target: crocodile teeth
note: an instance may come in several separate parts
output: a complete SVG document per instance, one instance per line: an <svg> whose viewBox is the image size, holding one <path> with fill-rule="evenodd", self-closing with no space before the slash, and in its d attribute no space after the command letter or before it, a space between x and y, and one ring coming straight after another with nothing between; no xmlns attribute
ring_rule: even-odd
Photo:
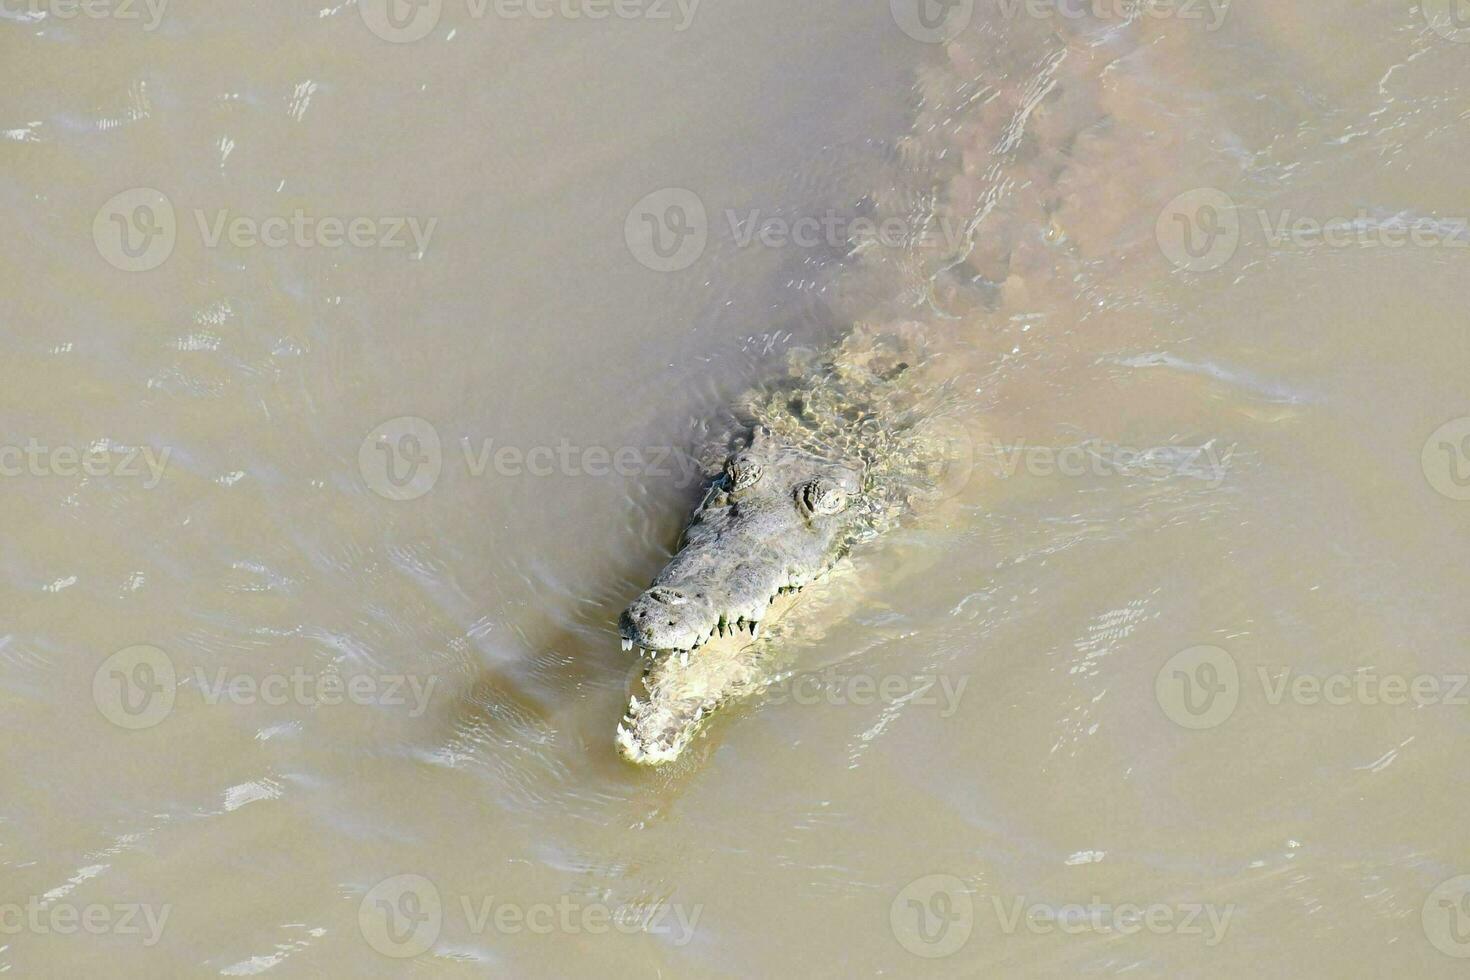
<svg viewBox="0 0 1470 980"><path fill-rule="evenodd" d="M680 660L681 666L687 666L689 661L689 655L688 651L682 651L680 654Z"/></svg>
<svg viewBox="0 0 1470 980"><path fill-rule="evenodd" d="M633 641L629 639L621 639L621 648L624 652L631 651L633 645Z"/></svg>

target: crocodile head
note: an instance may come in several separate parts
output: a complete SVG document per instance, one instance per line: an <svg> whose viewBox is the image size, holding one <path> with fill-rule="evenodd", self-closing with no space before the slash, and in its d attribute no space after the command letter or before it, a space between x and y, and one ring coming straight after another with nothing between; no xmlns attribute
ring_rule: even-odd
<svg viewBox="0 0 1470 980"><path fill-rule="evenodd" d="M691 518L680 549L647 590L634 600L620 618L619 631L626 650L635 646L655 653L692 651L716 636L741 629L757 636L760 622L780 594L799 589L830 571L847 550L862 523L862 476L857 467L795 450L759 426L747 447L730 455Z"/></svg>
<svg viewBox="0 0 1470 980"><path fill-rule="evenodd" d="M660 765L679 758L712 710L760 690L778 675L795 624L788 614L811 597L794 593L836 568L852 544L881 535L915 504L943 494L967 476L974 446L950 421L950 392L942 358L928 359L924 340L912 323L888 326L858 325L837 347L824 353L793 349L787 376L746 394L735 416L756 423L749 445L731 454L695 509L678 552L621 616L618 627L624 649L647 650L615 740L621 756L637 764Z"/></svg>

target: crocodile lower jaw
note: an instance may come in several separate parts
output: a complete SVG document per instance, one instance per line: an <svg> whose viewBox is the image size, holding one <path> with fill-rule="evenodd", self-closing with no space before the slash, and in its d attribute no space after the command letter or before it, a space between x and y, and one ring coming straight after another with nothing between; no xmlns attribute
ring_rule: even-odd
<svg viewBox="0 0 1470 980"><path fill-rule="evenodd" d="M666 655L640 658L640 668L634 691L616 731L615 741L619 754L629 762L646 766L661 766L677 759L720 706L759 690L768 679L764 668L769 652L768 644L785 632L781 630L756 640L747 632L730 629L725 636L712 639L697 651L670 652ZM766 621L774 624L785 619L801 599L794 590L779 595L769 608Z"/></svg>

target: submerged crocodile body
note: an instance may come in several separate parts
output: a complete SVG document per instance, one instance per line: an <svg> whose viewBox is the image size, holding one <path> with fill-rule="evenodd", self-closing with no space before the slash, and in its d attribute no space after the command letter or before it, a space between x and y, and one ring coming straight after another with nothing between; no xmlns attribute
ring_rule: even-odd
<svg viewBox="0 0 1470 980"><path fill-rule="evenodd" d="M1191 152L1157 120L1169 113L1147 58L1188 45L1179 33L1161 36L1158 25L1065 23L1061 29L1025 20L973 30L946 48L947 62L920 73L920 109L913 134L899 149L902 166L934 172L928 192L877 195L880 206L923 232L943 223L962 232L935 251L917 241L898 258L879 257L905 307L919 311L924 323L903 317L856 328L829 353L792 355L785 381L747 397L737 411L747 432L711 478L674 558L621 616L618 626L624 648L644 651L642 677L616 735L620 753L633 762L658 765L678 757L710 711L771 681L773 646L766 627L789 612L801 588L829 574L856 543L883 533L918 500L944 498L973 468L978 421L950 355L979 347L974 335L993 330L997 360L1011 353L1016 321L1043 307L1072 322L1102 305L1096 294L1122 272L1158 263L1151 221L1169 186L1169 169ZM970 346L957 345L954 321L964 321Z"/></svg>

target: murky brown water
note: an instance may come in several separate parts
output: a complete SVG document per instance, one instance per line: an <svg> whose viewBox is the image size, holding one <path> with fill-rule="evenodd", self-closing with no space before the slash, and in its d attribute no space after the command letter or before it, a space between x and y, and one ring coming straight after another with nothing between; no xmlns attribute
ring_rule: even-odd
<svg viewBox="0 0 1470 980"><path fill-rule="evenodd" d="M1461 976L1470 953L1470 848L1464 841L1470 618L1461 548L1470 520L1468 341L1470 23L1446 3L1176 4L1124 22L1107 3L1076 19L1045 3L803 3L439 4L93 5L33 2L0 11L10 84L0 96L6 234L0 241L0 486L8 519L0 548L0 668L8 791L0 805L0 965L19 975L529 976ZM965 379L981 438L951 500L863 552L794 653L808 672L724 713L675 767L647 772L620 762L610 739L633 670L611 623L664 560L697 488L691 457L721 407L774 372L788 348L825 343L854 319L918 321Z"/></svg>

